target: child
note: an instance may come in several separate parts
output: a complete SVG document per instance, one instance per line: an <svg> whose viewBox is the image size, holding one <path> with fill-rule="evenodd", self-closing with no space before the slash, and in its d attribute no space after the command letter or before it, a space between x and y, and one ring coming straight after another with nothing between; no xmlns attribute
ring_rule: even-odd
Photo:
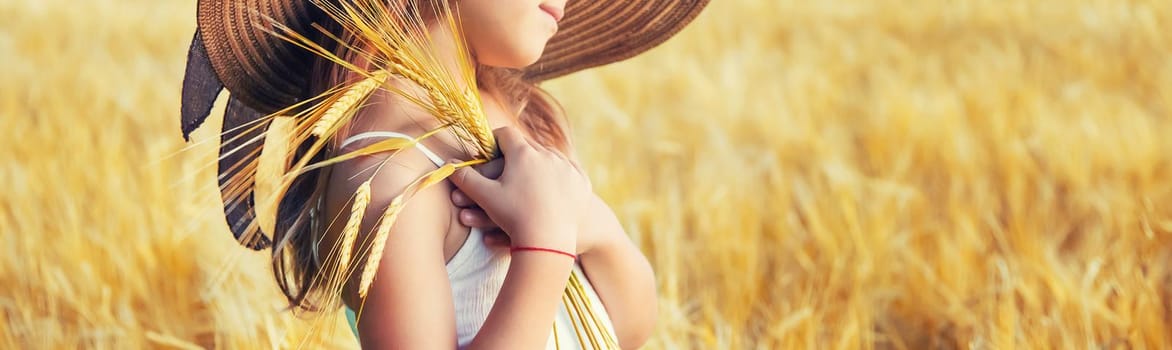
<svg viewBox="0 0 1172 350"><path fill-rule="evenodd" d="M577 164L566 121L555 101L535 85L540 81L634 56L666 40L694 18L707 0L586 1L547 0L451 0L473 59L485 113L500 147L502 158L476 168L460 168L448 181L415 194L392 227L372 286L364 299L357 297L358 273L345 283L342 298L348 309L361 310L356 330L364 348L496 348L511 349L607 347L638 348L648 339L654 326L657 305L653 273L646 259L628 238L611 210L591 191L589 180ZM266 15L305 34L314 31L307 25L316 21L332 32L339 29L307 2L283 0L231 1L199 1L199 29L192 46L184 89L184 136L201 123L222 83L231 93L221 148L220 181L241 169L231 166L255 155L256 142L248 143L249 122L359 76L304 53L254 28ZM225 189L225 212L234 235L252 248L259 249L274 243L274 277L294 307L313 310L324 253L336 246L343 225L331 224L349 213L352 194L388 154L380 153L343 162L297 180L281 202L273 238L246 235L253 199L232 200L240 193ZM413 138L440 125L433 118L394 93L379 90L335 137L323 156L348 152L389 137ZM440 133L396 155L388 168L375 174L358 242L365 242L387 204L414 179L452 159L468 159L454 136ZM562 301L569 275L578 273L597 322L584 330L570 320L572 311ZM454 62L452 34L442 23L428 26L435 54ZM397 0L386 5L417 9L443 5L422 0ZM408 91L416 87L399 78L387 83Z"/></svg>

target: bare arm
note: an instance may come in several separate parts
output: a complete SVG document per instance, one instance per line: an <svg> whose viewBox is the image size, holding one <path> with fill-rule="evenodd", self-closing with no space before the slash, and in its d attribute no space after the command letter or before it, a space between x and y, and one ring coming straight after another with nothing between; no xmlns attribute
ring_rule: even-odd
<svg viewBox="0 0 1172 350"><path fill-rule="evenodd" d="M512 258L507 275L494 305L481 329L470 345L471 349L535 349L544 348L548 339L566 282L569 277L573 262L570 258L558 255L539 252L515 254Z"/></svg>
<svg viewBox="0 0 1172 350"><path fill-rule="evenodd" d="M580 257L581 265L604 305L614 324L620 346L625 349L634 349L643 345L653 332L657 316L657 293L654 274L647 259L628 237L613 212L599 197L594 196L590 209L591 220L589 225L582 225L581 230L594 230L599 235L607 235L606 243L595 248Z"/></svg>
<svg viewBox="0 0 1172 350"><path fill-rule="evenodd" d="M653 270L648 260L629 238L614 212L601 198L594 194L588 206L587 217L579 227L579 235L600 237L601 244L580 256L580 264L605 307L615 327L617 339L622 349L633 349L641 347L654 331L658 310L657 288ZM567 156L574 164L580 164L573 141L567 140L569 151ZM558 120L566 136L572 134L567 120Z"/></svg>

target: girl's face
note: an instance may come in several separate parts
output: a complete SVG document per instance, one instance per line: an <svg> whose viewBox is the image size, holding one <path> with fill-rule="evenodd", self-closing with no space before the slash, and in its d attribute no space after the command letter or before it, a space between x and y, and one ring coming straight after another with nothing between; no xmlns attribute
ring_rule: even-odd
<svg viewBox="0 0 1172 350"><path fill-rule="evenodd" d="M460 14L460 22L471 50L476 56L478 63L489 66L511 68L523 68L537 61L540 57L548 41L558 29L557 23L564 13L566 0L456 0Z"/></svg>

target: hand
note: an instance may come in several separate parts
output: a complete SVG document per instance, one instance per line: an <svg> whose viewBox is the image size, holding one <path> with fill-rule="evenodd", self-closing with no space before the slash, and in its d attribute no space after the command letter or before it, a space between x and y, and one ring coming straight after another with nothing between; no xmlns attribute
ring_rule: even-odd
<svg viewBox="0 0 1172 350"><path fill-rule="evenodd" d="M458 208L458 220L465 226L480 229L483 234L483 243L489 247L505 248L510 247L512 243L508 233L500 229L499 225L492 221L479 205L457 188L452 191L451 200L454 206ZM595 199L578 225L577 254L585 254L594 248L605 244L612 238L588 229L594 212L602 202ZM498 179L504 167L504 159L496 159L487 163L473 166L482 175L491 179ZM581 172L581 167L571 159L570 160Z"/></svg>
<svg viewBox="0 0 1172 350"><path fill-rule="evenodd" d="M528 139L514 128L505 127L494 130L494 134L499 142L505 163L498 179L492 179L473 169L461 168L449 179L467 197L480 206L486 217L508 234L512 242L519 245L542 247L577 252L579 225L592 199L590 185L586 177L574 164L559 153Z"/></svg>
<svg viewBox="0 0 1172 350"><path fill-rule="evenodd" d="M451 201L457 208L459 222L465 226L479 229L484 233L483 240L484 244L491 247L511 247L511 241L507 233L500 229L476 203L458 188L451 192ZM497 179L503 170L504 164L503 158L499 158L473 167L485 177L492 179Z"/></svg>
<svg viewBox="0 0 1172 350"><path fill-rule="evenodd" d="M489 247L506 248L511 246L511 240L508 234L500 229L498 225L489 218L481 208L459 189L454 189L451 195L452 202L459 210L458 216L460 223L465 226L479 228L483 234L483 243ZM579 231L577 245L577 254L582 255L608 242L611 237L603 237L597 232L587 230L587 226L579 226ZM583 223L589 223L591 219L585 219Z"/></svg>
<svg viewBox="0 0 1172 350"><path fill-rule="evenodd" d="M510 247L512 242L507 232L503 231L484 211L478 204L457 188L452 191L451 196L452 203L458 208L458 219L462 225L480 229L483 234L483 241L485 245L492 247ZM577 254L584 254L596 247L606 244L611 237L604 237L600 233L588 230L589 224L592 220L591 216L598 205L606 205L595 199L580 222L577 244ZM504 159L498 158L483 164L472 167L482 175L491 179L498 179L504 167ZM570 160L576 168L584 174L579 164L571 158Z"/></svg>

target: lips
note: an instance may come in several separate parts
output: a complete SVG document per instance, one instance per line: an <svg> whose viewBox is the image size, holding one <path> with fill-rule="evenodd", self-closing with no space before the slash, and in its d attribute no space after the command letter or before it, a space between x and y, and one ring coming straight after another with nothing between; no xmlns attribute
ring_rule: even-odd
<svg viewBox="0 0 1172 350"><path fill-rule="evenodd" d="M564 15L564 11L562 8L558 8L550 5L543 4L538 7L542 10L551 16L557 22L561 20Z"/></svg>

